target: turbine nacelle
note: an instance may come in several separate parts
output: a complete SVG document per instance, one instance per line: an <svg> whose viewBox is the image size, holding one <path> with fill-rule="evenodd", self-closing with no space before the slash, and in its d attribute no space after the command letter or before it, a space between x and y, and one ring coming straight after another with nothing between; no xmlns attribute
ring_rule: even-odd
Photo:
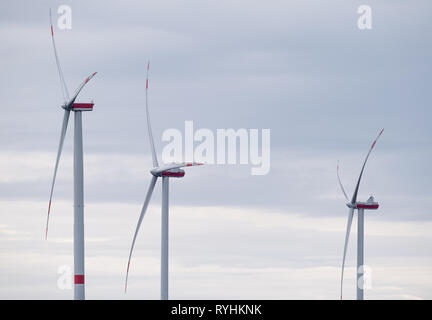
<svg viewBox="0 0 432 320"><path fill-rule="evenodd" d="M156 167L151 170L150 171L153 176L158 177L175 177L179 178L184 176L185 172L180 168L195 166L203 165L203 163L193 162L184 162L180 163L176 163L164 165L157 167Z"/></svg>
<svg viewBox="0 0 432 320"><path fill-rule="evenodd" d="M150 171L153 176L158 177L167 177L180 178L184 177L185 173L185 171L179 168L175 169L166 170L161 172L158 170L160 168L156 168Z"/></svg>
<svg viewBox="0 0 432 320"><path fill-rule="evenodd" d="M69 102L71 103L66 103L61 106L64 110L71 111L92 111L93 109L94 104L93 102L87 103L81 103Z"/></svg>
<svg viewBox="0 0 432 320"><path fill-rule="evenodd" d="M379 206L378 202L375 201L373 196L370 196L368 200L365 202L357 202L357 209L364 209L371 210L375 210L379 208Z"/></svg>
<svg viewBox="0 0 432 320"><path fill-rule="evenodd" d="M90 103L73 103L73 105L71 111L92 111L93 109L94 103L92 102Z"/></svg>
<svg viewBox="0 0 432 320"><path fill-rule="evenodd" d="M352 209L358 209L375 210L379 208L379 203L373 200L375 199L371 196L366 202L357 202L353 204L351 203L347 203L346 206Z"/></svg>

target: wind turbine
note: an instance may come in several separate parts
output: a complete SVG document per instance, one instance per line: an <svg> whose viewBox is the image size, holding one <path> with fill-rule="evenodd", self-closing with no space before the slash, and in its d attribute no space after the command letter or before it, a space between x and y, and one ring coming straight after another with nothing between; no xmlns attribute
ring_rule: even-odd
<svg viewBox="0 0 432 320"><path fill-rule="evenodd" d="M94 103L76 103L75 101L78 95L86 84L95 76L96 72L87 77L79 86L72 97L70 98L57 53L52 22L51 9L50 11L51 35L55 58L60 80L61 88L64 101L62 106L64 113L58 150L52 183L51 187L46 226L45 239L47 239L49 219L54 186L55 181L68 123L70 112L74 112L74 298L77 300L85 300L84 262L84 208L83 185L83 155L82 132L82 111L92 111Z"/></svg>
<svg viewBox="0 0 432 320"><path fill-rule="evenodd" d="M375 202L372 195L366 202L361 202L357 201L358 192L360 183L365 166L370 154L379 138L385 129L382 129L372 144L364 161L351 201L349 200L341 181L339 174L339 165L337 165L337 175L340 187L347 201L349 201L346 205L348 206L349 210L343 257L341 279L341 298L342 300L343 281L345 261L346 254L350 232L354 212L357 208L358 214L357 248L357 300L363 300L364 296L363 288L364 288L363 270L364 258L364 210L376 210L379 206L378 202Z"/></svg>
<svg viewBox="0 0 432 320"><path fill-rule="evenodd" d="M146 92L146 111L148 131L153 163L153 169L150 170L152 177L138 221L129 254L125 284L125 291L126 293L131 258L137 235L139 230L157 180L160 176L162 179L162 206L161 229L161 300L168 300L168 245L169 233L168 229L169 221L169 178L183 178L186 172L180 168L201 165L203 163L189 162L176 163L159 166L158 160L156 155L150 120L148 105L148 85L149 61L147 65Z"/></svg>

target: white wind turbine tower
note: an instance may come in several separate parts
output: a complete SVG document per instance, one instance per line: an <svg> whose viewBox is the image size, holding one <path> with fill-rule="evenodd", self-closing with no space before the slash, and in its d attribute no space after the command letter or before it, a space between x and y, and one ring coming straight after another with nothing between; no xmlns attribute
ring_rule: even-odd
<svg viewBox="0 0 432 320"><path fill-rule="evenodd" d="M343 256L341 278L341 298L342 300L343 281L345 261L350 231L354 213L354 209L358 211L358 221L357 244L357 300L363 300L364 296L364 281L363 276L364 254L364 210L374 210L378 209L379 205L372 196L365 202L361 202L357 201L358 192L360 183L365 166L370 154L379 138L385 129L382 129L377 137L372 144L366 157L363 164L351 201L349 200L341 181L339 174L339 164L337 167L337 175L340 187L347 201L349 201L346 205L348 206L349 210L347 226Z"/></svg>
<svg viewBox="0 0 432 320"><path fill-rule="evenodd" d="M87 77L76 90L72 98L70 98L59 61L54 38L54 34L52 22L51 11L50 16L52 41L64 101L63 105L61 106L64 110L64 114L59 144L56 161L51 187L46 226L45 239L47 238L52 196L58 167L67 128L70 112L74 112L74 298L77 300L85 300L84 262L84 208L83 185L83 155L82 132L82 111L92 111L94 103L76 103L75 100L83 88L96 73L96 72Z"/></svg>
<svg viewBox="0 0 432 320"><path fill-rule="evenodd" d="M137 235L139 230L157 180L160 176L162 179L162 206L161 229L161 300L168 300L168 247L169 233L168 229L169 221L169 178L180 178L185 175L185 171L180 168L201 165L203 163L189 162L176 163L159 166L158 160L156 154L150 120L148 105L148 82L149 62L147 65L146 92L146 112L149 138L152 155L153 165L153 169L150 170L152 177L138 221L129 254L125 284L125 291L126 293L131 258Z"/></svg>

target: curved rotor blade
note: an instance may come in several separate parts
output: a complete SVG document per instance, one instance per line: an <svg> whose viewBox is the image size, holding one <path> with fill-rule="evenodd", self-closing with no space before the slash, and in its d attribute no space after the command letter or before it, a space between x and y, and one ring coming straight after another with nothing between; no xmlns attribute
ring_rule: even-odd
<svg viewBox="0 0 432 320"><path fill-rule="evenodd" d="M128 261L126 278L125 285L125 293L127 289L128 276L131 258L133 250L137 235L141 225L144 216L150 200L151 198L152 193L154 189L157 178L156 176L152 176L152 179L149 186L145 200L143 206L137 225L135 233L133 239L131 247Z"/></svg>
<svg viewBox="0 0 432 320"><path fill-rule="evenodd" d="M351 227L353 218L354 210L354 208L350 208L349 210L349 214L348 218L346 235L345 240L344 250L343 257L342 265L341 282L341 301L342 299L343 281L344 271L345 261L348 244L350 232Z"/></svg>
<svg viewBox="0 0 432 320"><path fill-rule="evenodd" d="M340 187L347 201L349 201L349 199L342 184L339 173L339 163L338 161L337 168L337 176Z"/></svg>
<svg viewBox="0 0 432 320"><path fill-rule="evenodd" d="M84 80L76 90L73 97L72 98L68 103L68 107L69 106L74 103L78 95L86 84L98 73L96 72L94 72Z"/></svg>
<svg viewBox="0 0 432 320"><path fill-rule="evenodd" d="M358 180L351 202L353 204L357 201L357 197L360 183L365 166L369 156L375 145L377 141L381 135L383 133L384 129L382 129L372 144L368 153L363 164Z"/></svg>
<svg viewBox="0 0 432 320"><path fill-rule="evenodd" d="M61 154L65 137L65 136L67 129L70 112L69 110L65 110L64 115L62 126L58 150L56 161L52 183L50 194L50 198L49 202L47 218L46 227L45 239L47 239L48 228L50 213L51 204L54 186L58 167Z"/></svg>
<svg viewBox="0 0 432 320"><path fill-rule="evenodd" d="M50 11L50 19L51 29L52 41L56 62L56 63L59 75L61 87L63 98L65 103L70 100L69 99L69 95L68 91L59 60L55 42L52 21L51 8Z"/></svg>
<svg viewBox="0 0 432 320"><path fill-rule="evenodd" d="M150 142L151 150L152 154L153 164L154 167L158 167L158 162L155 149L153 137L152 132L150 119L148 105L148 86L149 82L148 78L149 70L149 63L148 61L147 68L146 88L146 112L148 129L148 133Z"/></svg>
<svg viewBox="0 0 432 320"><path fill-rule="evenodd" d="M176 169L186 167L196 166L203 165L203 163L193 162L180 162L182 163L177 163L164 165L153 170L152 169L152 173L157 174L161 173L167 170Z"/></svg>

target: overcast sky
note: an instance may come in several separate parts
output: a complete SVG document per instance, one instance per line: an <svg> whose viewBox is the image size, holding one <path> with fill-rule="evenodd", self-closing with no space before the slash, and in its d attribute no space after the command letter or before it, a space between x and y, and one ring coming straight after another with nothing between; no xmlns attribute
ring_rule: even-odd
<svg viewBox="0 0 432 320"><path fill-rule="evenodd" d="M0 2L0 216L0 299L71 299L74 291L58 289L58 267L73 265L73 126L69 126L54 193L49 238L44 240L46 213L62 117L62 97L50 38L49 7L58 21L57 8L64 3L72 8L72 30L60 30L55 23L56 44L69 91L73 91L88 74L99 72L78 97L80 102L95 101L94 112L83 114L85 179L86 289L88 299L159 299L161 183L156 189L136 243L127 295L123 290L129 247L150 179L151 157L145 118L145 61L150 60L150 108L157 152L163 151L162 131L173 127L184 132L184 120L193 120L196 128L271 129L271 167L268 175L251 176L251 165L212 165L187 169L185 178L172 180L170 188L170 298L185 299L269 299L338 299L341 261L348 210L336 179L336 165L339 159L345 188L351 194L368 148L382 127L386 128L369 160L360 189L360 200L366 200L372 193L380 204L379 210L365 213L365 263L372 269L372 288L364 293L368 299L432 299L432 217L430 213L432 142L430 89L432 42L431 38L430 1L375 0L273 1L6 1ZM355 299L356 226L354 222L347 258L345 298ZM372 7L372 30L359 30L357 8L364 3Z"/></svg>

